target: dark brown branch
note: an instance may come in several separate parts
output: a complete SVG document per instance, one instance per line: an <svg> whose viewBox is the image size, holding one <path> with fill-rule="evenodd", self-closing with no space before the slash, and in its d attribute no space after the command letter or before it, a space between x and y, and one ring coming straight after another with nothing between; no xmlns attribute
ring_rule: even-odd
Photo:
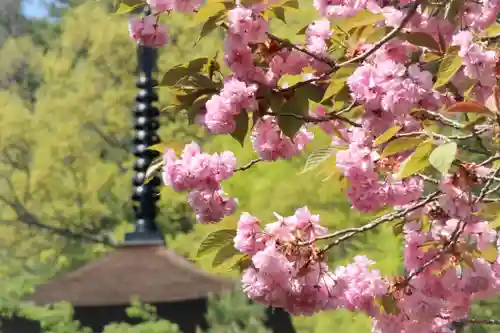
<svg viewBox="0 0 500 333"><path fill-rule="evenodd" d="M264 160L260 159L256 159L252 160L248 163L240 167L235 169L235 172L242 171L244 171L250 168L254 165Z"/></svg>

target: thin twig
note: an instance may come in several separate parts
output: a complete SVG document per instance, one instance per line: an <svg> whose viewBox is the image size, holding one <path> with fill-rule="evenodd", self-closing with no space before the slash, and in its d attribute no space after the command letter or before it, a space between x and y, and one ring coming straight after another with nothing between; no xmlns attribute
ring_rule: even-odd
<svg viewBox="0 0 500 333"><path fill-rule="evenodd" d="M463 231L467 224L465 223L458 223L448 242L444 246L443 250L438 253L432 258L423 265L416 270L409 274L406 278L407 283L418 275L425 271L429 267L434 263L439 260L440 260L442 256L450 250L456 242Z"/></svg>
<svg viewBox="0 0 500 333"><path fill-rule="evenodd" d="M290 113L280 113L266 112L267 115L278 116L291 117L311 123L319 123L326 122L334 120L338 120L349 124L355 127L361 127L361 124L355 122L349 119L339 115L335 113L331 113L326 116L320 117L313 117L305 115L296 114Z"/></svg>
<svg viewBox="0 0 500 333"><path fill-rule="evenodd" d="M424 0L417 0L410 6L408 11L406 15L403 19L400 24L391 31L376 43L367 51L353 58L338 65L338 68L352 63L365 61L364 60L374 53L379 49L386 43L398 35L401 30L406 26L416 12L418 7Z"/></svg>
<svg viewBox="0 0 500 333"><path fill-rule="evenodd" d="M465 126L436 112L435 112L427 110L424 112L426 113L434 118L434 120L436 120L447 126L454 127L452 128L459 129L463 129Z"/></svg>
<svg viewBox="0 0 500 333"><path fill-rule="evenodd" d="M259 157L258 159L254 159L249 162L246 164L240 167L235 169L234 172L243 171L247 170L248 169L254 165L264 160L260 159Z"/></svg>
<svg viewBox="0 0 500 333"><path fill-rule="evenodd" d="M415 175L419 177L422 179L427 182L434 184L439 184L439 181L436 179L430 177L423 174L418 173L418 174Z"/></svg>
<svg viewBox="0 0 500 333"><path fill-rule="evenodd" d="M466 324L488 325L500 325L500 320L492 319L466 319L461 322L464 322Z"/></svg>
<svg viewBox="0 0 500 333"><path fill-rule="evenodd" d="M481 190L479 195L476 199L475 201L476 203L481 201L481 200L485 198L488 193L488 192L494 181L494 178L498 176L500 173L500 168L498 169L496 169L492 177L487 180L485 185L484 186Z"/></svg>
<svg viewBox="0 0 500 333"><path fill-rule="evenodd" d="M309 56L313 58L318 61L322 62L328 65L332 68L336 68L337 66L334 62L333 60L319 56L318 55L311 52L304 48L299 47L295 44L290 42L290 41L283 39L280 38L270 33L267 33L267 35L270 39L296 50Z"/></svg>
<svg viewBox="0 0 500 333"><path fill-rule="evenodd" d="M392 221L392 220L403 217L409 213L422 207L436 199L439 195L439 191L437 191L430 194L422 200L406 208L398 210L392 213L387 214L372 221L360 227L354 228L353 227L351 231L347 232L342 236L336 239L331 243L326 246L321 252L325 252L339 244L344 241L360 233L373 229L386 222ZM324 236L320 239L328 239L335 238L338 232Z"/></svg>
<svg viewBox="0 0 500 333"><path fill-rule="evenodd" d="M479 164L479 166L483 166L498 160L500 160L500 154L496 154L496 155L490 157L485 160Z"/></svg>

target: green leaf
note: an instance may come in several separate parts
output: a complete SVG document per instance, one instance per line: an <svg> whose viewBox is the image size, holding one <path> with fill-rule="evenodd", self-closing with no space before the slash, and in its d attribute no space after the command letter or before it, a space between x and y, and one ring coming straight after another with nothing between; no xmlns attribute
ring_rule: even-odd
<svg viewBox="0 0 500 333"><path fill-rule="evenodd" d="M395 224L394 223L393 230L393 234L396 236L401 235L403 232L405 221L403 220L404 221L400 221Z"/></svg>
<svg viewBox="0 0 500 333"><path fill-rule="evenodd" d="M323 147L318 149L314 151L308 155L306 163L303 169L300 173L302 174L312 170L319 166L322 162L324 162L331 157L333 157L333 153L335 152L335 148L330 146L328 147Z"/></svg>
<svg viewBox="0 0 500 333"><path fill-rule="evenodd" d="M297 32L296 34L299 35L305 35L308 28L308 25L306 25L298 31Z"/></svg>
<svg viewBox="0 0 500 333"><path fill-rule="evenodd" d="M286 7L295 9L299 9L300 5L299 7L299 2L296 0L290 0L286 1L283 5L283 7Z"/></svg>
<svg viewBox="0 0 500 333"><path fill-rule="evenodd" d="M498 248L494 245L496 244L491 244L484 250L479 252L478 257L483 259L491 263L495 262L498 256Z"/></svg>
<svg viewBox="0 0 500 333"><path fill-rule="evenodd" d="M159 84L159 86L167 86L172 87L176 85L183 78L191 73L189 69L184 66L180 65L172 68L165 73L162 79Z"/></svg>
<svg viewBox="0 0 500 333"><path fill-rule="evenodd" d="M247 134L249 127L249 119L248 114L246 110L241 110L239 114L240 115L235 116L234 119L236 123L236 129L231 134L232 137L241 144L242 148L243 147L245 138Z"/></svg>
<svg viewBox="0 0 500 333"><path fill-rule="evenodd" d="M462 59L459 55L455 54L448 54L441 62L437 75L437 79L434 85L435 89L443 86L447 84L461 67L462 65Z"/></svg>
<svg viewBox="0 0 500 333"><path fill-rule="evenodd" d="M195 101L186 108L187 110L188 116L188 120L190 124L195 124L196 117L200 112L201 107L213 96L210 94L205 94L200 96L195 100Z"/></svg>
<svg viewBox="0 0 500 333"><path fill-rule="evenodd" d="M236 234L236 231L232 229L222 229L214 232L208 235L201 243L197 253L198 257L211 252L216 249L220 248L228 244L234 247L233 244L233 240Z"/></svg>
<svg viewBox="0 0 500 333"><path fill-rule="evenodd" d="M190 61L189 62L186 67L192 74L200 73L204 67L209 61L209 58L207 57L200 57L202 58L197 58Z"/></svg>
<svg viewBox="0 0 500 333"><path fill-rule="evenodd" d="M278 84L279 87L283 87L286 83L288 86L292 86L299 82L303 81L303 74L295 75L288 75L288 74L282 76L279 81Z"/></svg>
<svg viewBox="0 0 500 333"><path fill-rule="evenodd" d="M420 136L418 137L401 137L389 142L384 149L380 157L386 157L394 154L401 153L416 147L424 141L425 137Z"/></svg>
<svg viewBox="0 0 500 333"><path fill-rule="evenodd" d="M441 51L439 43L430 35L423 32L410 32L408 33L400 33L399 37L402 39L407 41L417 46L425 47L432 50L437 51Z"/></svg>
<svg viewBox="0 0 500 333"><path fill-rule="evenodd" d="M247 255L242 255L240 259L233 265L232 269L236 269L243 270L247 269L252 263L252 258Z"/></svg>
<svg viewBox="0 0 500 333"><path fill-rule="evenodd" d="M429 53L425 53L423 57L423 62L430 62L435 61L441 59L442 56L438 54L430 52Z"/></svg>
<svg viewBox="0 0 500 333"><path fill-rule="evenodd" d="M366 44L367 43L375 43L377 42L391 31L391 27L383 27L379 28L376 28L372 30L371 29L366 31L366 33L363 33L362 36Z"/></svg>
<svg viewBox="0 0 500 333"><path fill-rule="evenodd" d="M444 18L449 21L453 23L455 22L460 15L461 10L464 5L464 0L449 0L445 7Z"/></svg>
<svg viewBox="0 0 500 333"><path fill-rule="evenodd" d="M222 264L233 257L241 253L239 251L235 249L233 242L226 244L219 249L214 258L212 262L212 267L214 268L221 265Z"/></svg>
<svg viewBox="0 0 500 333"><path fill-rule="evenodd" d="M419 145L411 155L404 161L401 164L398 172L395 176L396 179L402 179L410 176L426 168L429 164L429 156L433 148L432 141L425 141Z"/></svg>
<svg viewBox="0 0 500 333"><path fill-rule="evenodd" d="M221 11L226 12L231 4L220 1L214 0L208 0L205 5L202 6L196 13L193 18L195 24L199 24L204 23L212 17L218 15Z"/></svg>
<svg viewBox="0 0 500 333"><path fill-rule="evenodd" d="M377 138L376 139L374 142L375 145L379 145L384 143L391 139L391 138L401 130L402 126L395 125L390 128Z"/></svg>
<svg viewBox="0 0 500 333"><path fill-rule="evenodd" d="M117 15L127 14L144 5L144 2L140 0L121 0L115 13Z"/></svg>
<svg viewBox="0 0 500 333"><path fill-rule="evenodd" d="M219 27L219 22L221 18L225 15L225 10L222 10L216 14L215 15L210 17L203 25L199 36L196 41L194 45L196 46L202 38L206 37L218 27Z"/></svg>
<svg viewBox="0 0 500 333"><path fill-rule="evenodd" d="M262 0L242 0L241 3L242 6L246 7L250 7L250 6L262 3Z"/></svg>
<svg viewBox="0 0 500 333"><path fill-rule="evenodd" d="M309 100L307 94L307 90L299 88L295 92L293 96L282 104L279 108L278 112L274 111L278 114L278 124L284 135L293 138L298 131L304 124L305 120L300 118L301 116L305 116L309 109ZM281 116L280 114L286 114Z"/></svg>
<svg viewBox="0 0 500 333"><path fill-rule="evenodd" d="M281 21L286 24L285 9L282 7L275 7L277 8L272 8L271 11L274 15L275 17Z"/></svg>
<svg viewBox="0 0 500 333"><path fill-rule="evenodd" d="M451 142L439 146L433 150L429 157L429 161L431 165L439 171L444 174L448 173L449 169L451 168L452 164L456 157L457 151L457 145L455 142Z"/></svg>
<svg viewBox="0 0 500 333"><path fill-rule="evenodd" d="M346 32L354 28L366 26L370 26L380 21L382 21L386 18L381 14L377 14L372 12L368 10L362 9L357 14L352 17L342 20L337 21L336 23L340 29Z"/></svg>
<svg viewBox="0 0 500 333"><path fill-rule="evenodd" d="M394 315L399 313L399 309L398 308L396 299L392 295L388 294L384 295L380 298L379 303L384 312L388 314L394 314Z"/></svg>
<svg viewBox="0 0 500 333"><path fill-rule="evenodd" d="M481 33L481 37L486 38L490 37L488 38L499 36L500 34L500 23L497 23L490 25L488 28Z"/></svg>
<svg viewBox="0 0 500 333"><path fill-rule="evenodd" d="M160 155L152 161L152 162L149 166L146 171L145 176L144 184L146 184L150 182L157 173L161 171L164 165L163 157L164 156Z"/></svg>
<svg viewBox="0 0 500 333"><path fill-rule="evenodd" d="M337 94L345 87L348 77L352 75L358 66L354 64L349 64L344 66L339 69L332 75L330 83L328 87L325 92L321 101L322 102L332 97Z"/></svg>

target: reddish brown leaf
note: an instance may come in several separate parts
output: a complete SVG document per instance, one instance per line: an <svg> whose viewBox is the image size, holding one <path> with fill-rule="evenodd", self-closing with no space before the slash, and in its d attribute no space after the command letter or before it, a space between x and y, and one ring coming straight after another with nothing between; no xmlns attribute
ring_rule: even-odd
<svg viewBox="0 0 500 333"><path fill-rule="evenodd" d="M468 100L470 101L459 102L454 104L446 110L446 112L455 113L489 113L489 109L482 104L478 102L473 100Z"/></svg>

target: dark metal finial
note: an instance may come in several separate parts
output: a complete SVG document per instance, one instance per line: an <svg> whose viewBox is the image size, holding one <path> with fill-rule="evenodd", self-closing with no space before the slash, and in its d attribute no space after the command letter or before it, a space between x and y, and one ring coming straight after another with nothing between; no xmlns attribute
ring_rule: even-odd
<svg viewBox="0 0 500 333"><path fill-rule="evenodd" d="M164 239L155 222L158 212L156 203L159 199L159 188L161 180L157 175L148 183L144 185L145 175L148 167L154 159L160 156L158 152L146 148L150 146L159 143L160 139L157 133L159 126L159 110L153 104L158 101L158 97L154 89L156 82L153 78L157 60L157 50L146 46L138 46L138 80L136 85L139 89L136 99L136 103L133 112L135 135L133 141L133 152L137 159L134 166L133 189L132 197L135 216L135 231L125 234L125 245L149 245L164 244Z"/></svg>

